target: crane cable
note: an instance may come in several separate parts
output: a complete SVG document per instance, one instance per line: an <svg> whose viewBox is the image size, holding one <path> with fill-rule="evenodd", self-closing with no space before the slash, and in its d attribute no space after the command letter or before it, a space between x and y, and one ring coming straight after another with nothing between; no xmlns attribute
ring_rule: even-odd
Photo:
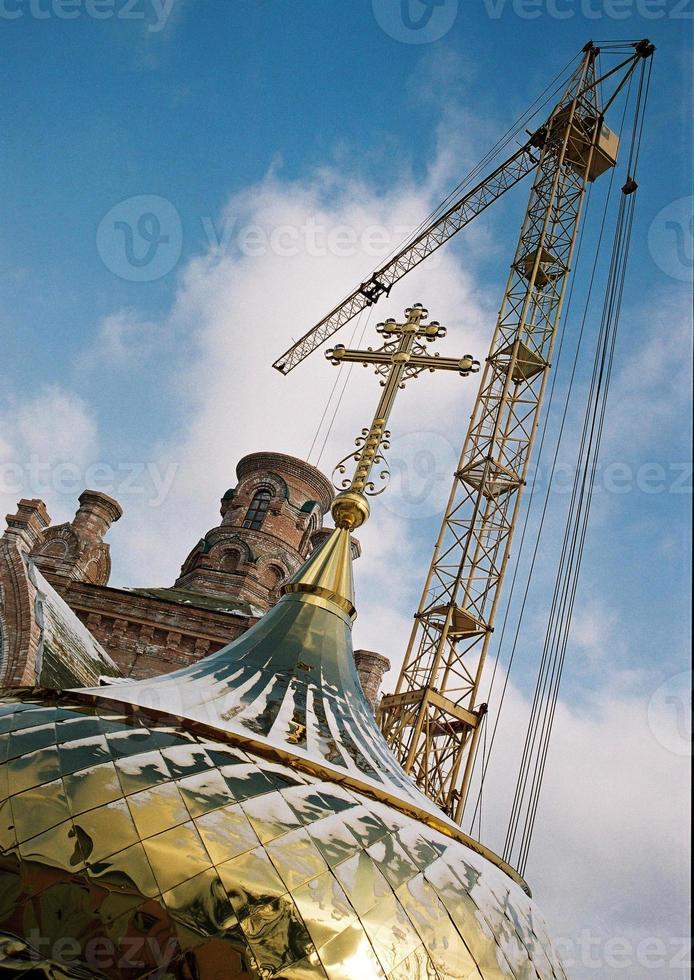
<svg viewBox="0 0 694 980"><path fill-rule="evenodd" d="M597 410L591 422L585 471L582 477L576 510L577 522L568 551L575 567L568 566L572 574L564 589L562 614L556 631L560 654L550 698L550 709L543 722L542 737L542 754L536 761L533 777L535 783L524 826L518 863L524 872L537 813L539 797L556 707L559 685L564 664L585 542L590 508L604 423L631 238L635 205L634 190L629 188L629 177L633 180L637 165L644 120L644 111L650 84L651 64L649 60L648 74L642 69L640 80L627 174L628 180L623 188L610 273L606 305L603 315L606 326L606 356L600 367L600 373L604 372L604 383L599 374L597 380L598 398L596 402ZM577 470L576 488L579 482Z"/></svg>
<svg viewBox="0 0 694 980"><path fill-rule="evenodd" d="M572 576L573 555L579 560L583 550L577 543L584 539L584 523L577 520L586 497L586 479L579 467L573 493L570 514L574 514L574 528L571 534L571 515L568 520L561 565L557 581L541 670L543 681L539 684L534 702L534 733L530 725L528 743L532 744L533 738L539 738L540 744L544 742L553 714L552 706L555 701L553 694L559 679L564 645L559 643L559 639L565 632L563 624L569 616L573 603L569 600L574 590L569 591L572 580L576 580L576 570ZM590 415L587 411L580 457L585 460L585 472L590 463L591 450L596 432L596 421L601 416L594 411L592 424L589 430ZM602 362L596 360L591 396L594 406L600 405L594 396L601 383L601 373L610 348L606 345L610 336L603 331L601 348ZM621 252L621 238L625 237L623 231L616 239L610 277L618 290L619 277L616 273L616 261ZM538 751L532 783L537 783L539 772L543 771L546 752ZM536 798L529 803L527 825L528 830L534 822L533 814L536 810ZM619 224L621 229L629 228L629 214L622 213ZM520 803L516 798L516 813L512 817L512 825L518 823ZM608 305L606 312L605 329L611 312ZM549 656L553 641L556 649L554 657ZM539 714L541 707L546 701L544 716ZM514 830L510 830L510 843L512 846ZM602 426L597 423L597 435L598 439ZM525 856L521 850L520 861L524 864ZM561 573L563 567L565 578L563 588ZM540 716L543 720L537 737ZM620 211L625 212L625 198ZM523 774L526 781L529 770ZM561 609L561 615L556 613L557 608ZM587 442L589 431L592 439ZM588 484L589 493L593 483Z"/></svg>
<svg viewBox="0 0 694 980"><path fill-rule="evenodd" d="M517 866L522 875L525 871L536 818L567 649L571 623L578 585L608 398L629 253L635 205L636 174L651 74L650 58L647 73L644 61L639 81L626 182L622 189L596 354L579 449L579 463L575 476L541 662L504 849L504 858L511 860L518 835Z"/></svg>
<svg viewBox="0 0 694 980"><path fill-rule="evenodd" d="M335 375L335 379L326 400L324 408L316 428L306 459L310 462L311 457L319 436L321 429L329 410L330 405L341 378L341 371L342 365L340 365ZM357 315L350 340L350 347L354 342L355 338L360 325L364 317L364 309Z"/></svg>
<svg viewBox="0 0 694 980"><path fill-rule="evenodd" d="M533 735L522 780L523 790L532 769L529 797L519 848L518 864L521 874L525 866L534 824L565 659L585 542L589 512L611 375L616 332L612 327L621 305L621 289L633 213L633 199L623 207L624 197L620 203L620 229L611 277L614 284L608 317L609 327L603 334L592 387L593 396L581 444L581 462L577 470L568 520L543 653L545 664L536 710L529 729ZM507 849L512 849L522 815L521 796L515 821L509 833Z"/></svg>
<svg viewBox="0 0 694 980"><path fill-rule="evenodd" d="M347 389L355 364L351 363L348 369L328 425L315 465L319 466L329 437L331 433L340 407ZM350 344L353 344L360 323L362 324L358 342L358 346L360 347L373 314L373 307L368 307L365 316L360 316L353 332ZM312 444L311 452L318 437L320 427L327 414L330 401L336 389L343 367L341 363L338 368L338 375L331 391Z"/></svg>

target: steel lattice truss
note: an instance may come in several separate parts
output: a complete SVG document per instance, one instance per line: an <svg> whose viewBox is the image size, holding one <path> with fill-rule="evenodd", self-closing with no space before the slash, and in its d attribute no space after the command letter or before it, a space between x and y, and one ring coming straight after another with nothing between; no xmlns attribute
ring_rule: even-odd
<svg viewBox="0 0 694 980"><path fill-rule="evenodd" d="M449 208L391 259L309 331L272 365L285 375L343 326L363 310L372 305L400 279L528 174L538 165L538 159L534 149L535 142L532 138L512 156Z"/></svg>
<svg viewBox="0 0 694 980"><path fill-rule="evenodd" d="M551 116L482 380L397 688L380 703L380 722L392 749L423 791L452 816L460 821L470 778L475 747L485 706L477 707L477 695L539 416L598 128L601 124L595 84L595 49L589 48Z"/></svg>

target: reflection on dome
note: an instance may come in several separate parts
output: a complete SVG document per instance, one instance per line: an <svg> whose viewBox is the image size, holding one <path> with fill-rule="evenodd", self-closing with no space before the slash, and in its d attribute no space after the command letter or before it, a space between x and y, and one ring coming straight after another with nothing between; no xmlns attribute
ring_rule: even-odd
<svg viewBox="0 0 694 980"><path fill-rule="evenodd" d="M68 703L68 699L44 697L1 706L0 726L9 755L2 771L13 796L1 804L0 950L14 950L3 965L25 962L33 950L48 971L51 960L74 959L91 975L141 977L165 965L169 977L384 977L563 977L540 916L525 893L499 869L461 844L388 806L336 784L254 756L228 744L121 713Z"/></svg>
<svg viewBox="0 0 694 980"><path fill-rule="evenodd" d="M351 631L354 608L349 531L338 528L287 585L284 597L251 630L216 654L165 677L73 692L4 692L0 722L0 974L69 977L314 980L473 978L564 978L542 920L518 875L444 816L416 788L390 754L361 690L352 658Z"/></svg>

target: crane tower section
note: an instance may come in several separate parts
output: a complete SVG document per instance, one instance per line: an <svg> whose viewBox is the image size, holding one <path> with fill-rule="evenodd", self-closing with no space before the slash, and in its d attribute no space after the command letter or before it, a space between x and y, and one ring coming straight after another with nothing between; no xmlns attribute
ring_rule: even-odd
<svg viewBox="0 0 694 980"><path fill-rule="evenodd" d="M480 725L486 708L477 697L537 426L587 185L615 164L618 140L603 124L596 82L597 48L589 43L544 129L533 185L476 401L395 693L383 697L379 711L380 724L394 752L423 791L458 822L462 817Z"/></svg>

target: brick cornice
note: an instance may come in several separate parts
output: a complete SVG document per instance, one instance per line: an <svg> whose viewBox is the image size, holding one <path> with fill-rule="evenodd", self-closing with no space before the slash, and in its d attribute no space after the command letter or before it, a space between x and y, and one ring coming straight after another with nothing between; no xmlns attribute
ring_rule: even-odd
<svg viewBox="0 0 694 980"><path fill-rule="evenodd" d="M334 496L334 490L329 480L322 472L312 465L298 458L284 454L271 452L256 452L244 456L237 465L236 472L239 480L256 473L277 471L279 475L288 474L304 482L313 490L324 514L328 512Z"/></svg>
<svg viewBox="0 0 694 980"><path fill-rule="evenodd" d="M113 619L117 618L143 626L153 626L159 629L172 629L189 636L199 637L216 642L227 642L230 628L240 625L245 629L255 621L255 617L234 615L176 602L163 598L143 595L129 590L81 582L53 580L53 585L73 609L81 615L94 613Z"/></svg>

